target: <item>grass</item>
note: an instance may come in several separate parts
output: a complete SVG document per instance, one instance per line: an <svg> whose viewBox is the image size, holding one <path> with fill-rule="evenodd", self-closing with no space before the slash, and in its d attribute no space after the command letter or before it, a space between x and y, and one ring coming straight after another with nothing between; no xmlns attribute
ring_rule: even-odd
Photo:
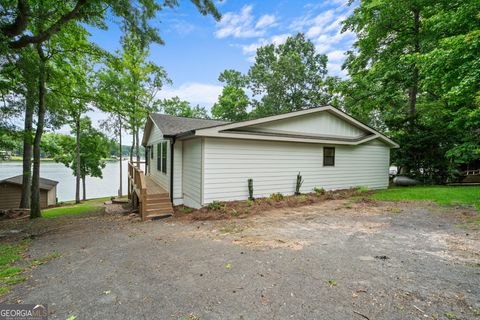
<svg viewBox="0 0 480 320"><path fill-rule="evenodd" d="M432 201L440 205L470 205L476 207L476 209L480 211L480 187L476 187L460 186L456 187L452 186L418 186L414 187L395 187L379 191L371 196L374 199L381 200L404 201Z"/></svg>
<svg viewBox="0 0 480 320"><path fill-rule="evenodd" d="M42 211L42 216L46 218L52 218L69 215L77 215L86 213L95 212L101 210L101 208L97 206L93 205L85 204L78 204L80 205L76 205L60 207L48 209Z"/></svg>
<svg viewBox="0 0 480 320"><path fill-rule="evenodd" d="M0 245L0 295L7 294L10 290L10 285L23 281L27 280L27 277L15 277L25 269L18 267L14 266L15 262L22 259L24 253L28 247L31 241L23 241L16 244L8 244Z"/></svg>
<svg viewBox="0 0 480 320"><path fill-rule="evenodd" d="M0 245L0 296L9 292L11 288L11 285L28 280L28 276L19 275L27 269L34 268L60 256L59 252L54 252L38 259L34 260L25 266L19 266L15 264L24 259L24 255L32 240L24 240L14 244L6 244Z"/></svg>

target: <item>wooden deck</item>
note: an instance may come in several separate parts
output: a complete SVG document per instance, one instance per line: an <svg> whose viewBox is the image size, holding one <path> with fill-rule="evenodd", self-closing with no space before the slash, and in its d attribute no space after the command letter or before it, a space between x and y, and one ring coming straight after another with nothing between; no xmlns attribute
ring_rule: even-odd
<svg viewBox="0 0 480 320"><path fill-rule="evenodd" d="M168 191L163 188L154 181L151 177L147 176L137 167L138 163L129 162L128 167L128 196L132 203L134 208L138 208L142 220L158 218L173 215L173 209Z"/></svg>

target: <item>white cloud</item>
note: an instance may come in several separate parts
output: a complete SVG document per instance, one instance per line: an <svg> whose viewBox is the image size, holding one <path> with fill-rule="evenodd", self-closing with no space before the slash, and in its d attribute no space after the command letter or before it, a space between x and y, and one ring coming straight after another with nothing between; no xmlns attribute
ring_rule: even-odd
<svg viewBox="0 0 480 320"><path fill-rule="evenodd" d="M273 15L264 15L255 23L255 18L252 13L253 7L252 5L245 5L239 13L232 12L228 12L224 14L221 20L218 24L218 28L215 33L216 38L225 38L231 36L237 38L245 38L260 37L265 35L267 29L276 25L276 17Z"/></svg>
<svg viewBox="0 0 480 320"><path fill-rule="evenodd" d="M340 61L344 60L345 57L344 52L343 50L335 50L327 53L328 59L328 61Z"/></svg>
<svg viewBox="0 0 480 320"><path fill-rule="evenodd" d="M248 56L247 60L254 63L254 59L256 51L259 48L266 45L271 44L279 45L284 43L291 34L287 33L283 34L281 34L272 36L267 38L261 38L256 41L256 42L246 45L242 45L242 50L244 54Z"/></svg>
<svg viewBox="0 0 480 320"><path fill-rule="evenodd" d="M255 28L259 29L262 28L269 27L274 25L276 21L276 17L274 15L270 15L266 14L268 15L263 15L257 22L255 26Z"/></svg>
<svg viewBox="0 0 480 320"><path fill-rule="evenodd" d="M353 8L346 5L347 0L328 0L320 6L313 6L309 7L309 11L306 15L295 18L289 27L298 32L304 32L307 37L314 43L317 52L323 54L327 54L329 61L327 66L330 73L334 75L345 76L345 72L340 69L345 59L344 52L350 48L356 36L350 31L341 33L342 23L351 12ZM327 10L324 9L327 4L331 8Z"/></svg>
<svg viewBox="0 0 480 320"><path fill-rule="evenodd" d="M202 83L192 82L188 82L190 83L185 83L175 88L166 88L159 93L159 98L171 98L177 96L182 100L188 101L194 105L199 104L208 108L212 106L217 100L223 88L222 86Z"/></svg>

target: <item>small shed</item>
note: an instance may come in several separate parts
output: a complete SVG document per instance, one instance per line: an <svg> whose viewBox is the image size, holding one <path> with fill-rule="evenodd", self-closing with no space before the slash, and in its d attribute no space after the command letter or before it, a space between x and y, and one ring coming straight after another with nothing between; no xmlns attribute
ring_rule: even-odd
<svg viewBox="0 0 480 320"><path fill-rule="evenodd" d="M19 206L21 199L22 179L22 175L18 175L10 178L5 179L0 181L0 209L10 209L19 208ZM57 194L56 187L59 181L56 181L44 178L40 178L40 207L43 209L56 204Z"/></svg>

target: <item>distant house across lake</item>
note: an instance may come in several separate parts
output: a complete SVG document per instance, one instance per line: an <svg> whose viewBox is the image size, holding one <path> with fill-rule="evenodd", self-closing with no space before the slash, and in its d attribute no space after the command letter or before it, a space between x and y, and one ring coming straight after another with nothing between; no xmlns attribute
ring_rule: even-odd
<svg viewBox="0 0 480 320"><path fill-rule="evenodd" d="M18 175L10 178L5 179L0 181L0 209L10 209L19 208L21 198L22 180L22 175ZM42 209L52 206L56 205L57 191L56 187L59 182L44 178L40 178L40 205Z"/></svg>

